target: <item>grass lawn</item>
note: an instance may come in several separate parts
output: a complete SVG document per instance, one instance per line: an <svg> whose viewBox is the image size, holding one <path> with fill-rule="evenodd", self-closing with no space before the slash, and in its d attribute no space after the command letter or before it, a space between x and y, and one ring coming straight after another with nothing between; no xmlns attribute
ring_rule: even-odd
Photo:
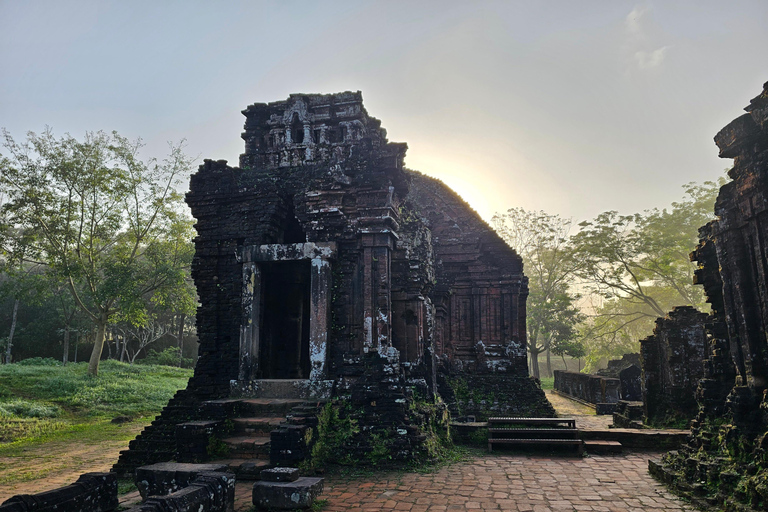
<svg viewBox="0 0 768 512"><path fill-rule="evenodd" d="M86 467L95 454L110 452L112 457L142 430L161 410L178 389L184 388L193 370L163 366L143 365L130 365L113 361L101 362L99 377L87 375L87 363L70 364L65 367L52 361L38 359L0 366L0 485L37 479L62 469L79 475L78 467ZM122 417L122 423L111 423L115 417Z"/></svg>
<svg viewBox="0 0 768 512"><path fill-rule="evenodd" d="M541 385L542 390L553 389L554 387L554 377L541 377L540 379Z"/></svg>

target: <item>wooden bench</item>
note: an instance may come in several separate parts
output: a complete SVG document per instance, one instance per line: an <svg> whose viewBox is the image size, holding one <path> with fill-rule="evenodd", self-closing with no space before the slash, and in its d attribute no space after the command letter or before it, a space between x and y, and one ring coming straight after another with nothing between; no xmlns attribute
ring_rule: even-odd
<svg viewBox="0 0 768 512"><path fill-rule="evenodd" d="M492 417L488 419L488 425L497 424L508 424L531 425L543 425L552 426L563 425L569 428L576 428L576 421L572 418L530 418L508 417Z"/></svg>
<svg viewBox="0 0 768 512"><path fill-rule="evenodd" d="M584 448L583 442L579 437L579 432L575 425L575 418L528 418L506 417L494 417L488 419L488 451L492 452L494 444L499 445L567 446L572 446L576 448L579 455L583 454ZM519 425L515 426L497 426L499 425Z"/></svg>

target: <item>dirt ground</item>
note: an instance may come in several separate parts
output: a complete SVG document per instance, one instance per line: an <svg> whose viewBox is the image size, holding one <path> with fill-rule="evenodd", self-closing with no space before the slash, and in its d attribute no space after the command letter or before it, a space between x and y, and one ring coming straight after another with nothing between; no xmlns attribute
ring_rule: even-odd
<svg viewBox="0 0 768 512"><path fill-rule="evenodd" d="M68 441L55 441L24 448L12 456L0 456L0 503L17 494L33 494L75 483L80 473L108 471L116 461L120 451L127 448L129 440L112 441L108 440L97 444L75 443ZM135 437L146 425L137 422L136 424L127 424L123 427Z"/></svg>

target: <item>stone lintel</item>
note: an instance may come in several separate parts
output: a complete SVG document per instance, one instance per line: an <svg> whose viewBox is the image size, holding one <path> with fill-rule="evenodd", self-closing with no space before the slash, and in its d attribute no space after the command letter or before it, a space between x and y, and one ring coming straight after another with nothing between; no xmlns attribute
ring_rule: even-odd
<svg viewBox="0 0 768 512"><path fill-rule="evenodd" d="M306 243L284 244L269 244L244 247L241 254L242 262L257 262L290 261L305 259L314 259L318 258L327 260L335 257L337 250L337 244L334 242L304 242Z"/></svg>

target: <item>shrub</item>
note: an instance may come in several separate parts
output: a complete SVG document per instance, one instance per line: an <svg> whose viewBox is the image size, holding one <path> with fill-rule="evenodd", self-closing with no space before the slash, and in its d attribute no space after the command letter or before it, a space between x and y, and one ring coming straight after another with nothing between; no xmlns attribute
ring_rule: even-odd
<svg viewBox="0 0 768 512"><path fill-rule="evenodd" d="M64 364L60 361L52 358L33 357L19 361L13 364L24 366L61 366Z"/></svg>
<svg viewBox="0 0 768 512"><path fill-rule="evenodd" d="M58 416L61 411L57 406L30 402L22 400L17 400L12 402L0 403L0 417L5 416L13 416L23 418L53 418Z"/></svg>
<svg viewBox="0 0 768 512"><path fill-rule="evenodd" d="M152 365L179 366L179 361L180 349L177 347L170 347L160 352L153 349L150 349L147 355L144 359L135 361L140 364ZM192 368L195 362L193 358L183 358L181 366L183 368Z"/></svg>

